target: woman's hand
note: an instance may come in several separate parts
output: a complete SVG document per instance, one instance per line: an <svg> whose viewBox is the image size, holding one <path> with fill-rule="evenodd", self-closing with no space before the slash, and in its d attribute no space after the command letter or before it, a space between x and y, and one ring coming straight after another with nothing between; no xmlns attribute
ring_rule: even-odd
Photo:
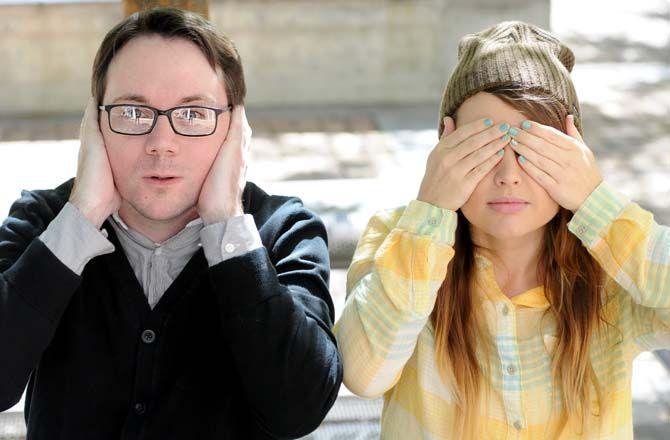
<svg viewBox="0 0 670 440"><path fill-rule="evenodd" d="M439 207L455 211L465 204L480 181L503 157L505 145L510 142L510 136L506 134L510 124L494 125L491 119L481 119L474 121L455 129L455 123L451 117L444 117L445 128L442 137L428 157L425 175L422 181L417 199ZM499 154L502 149L503 154Z"/></svg>
<svg viewBox="0 0 670 440"><path fill-rule="evenodd" d="M516 134L512 131L514 141L510 143L512 148L521 155L518 160L525 171L546 190L552 199L565 208L575 212L603 179L593 153L584 142L574 123L573 115L568 115L566 120L567 134L552 127L543 125L533 121L524 121Z"/></svg>

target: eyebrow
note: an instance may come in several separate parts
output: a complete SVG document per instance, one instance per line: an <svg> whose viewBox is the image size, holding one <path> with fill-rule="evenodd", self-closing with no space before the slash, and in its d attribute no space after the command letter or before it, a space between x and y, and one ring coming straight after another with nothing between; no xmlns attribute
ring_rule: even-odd
<svg viewBox="0 0 670 440"><path fill-rule="evenodd" d="M206 95L199 94L195 94L182 98L178 103L178 105L185 104L196 101L204 101L212 104L216 104L216 100ZM141 95L131 93L122 95L116 98L112 103L116 103L122 101L133 101L142 103L147 104L149 99Z"/></svg>

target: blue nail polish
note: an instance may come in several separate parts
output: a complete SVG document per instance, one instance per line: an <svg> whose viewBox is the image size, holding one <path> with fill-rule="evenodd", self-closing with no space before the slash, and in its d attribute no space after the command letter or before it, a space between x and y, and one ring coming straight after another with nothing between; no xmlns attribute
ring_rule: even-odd
<svg viewBox="0 0 670 440"><path fill-rule="evenodd" d="M506 132L510 129L510 125L507 123L502 123L499 128L501 132Z"/></svg>
<svg viewBox="0 0 670 440"><path fill-rule="evenodd" d="M502 150L499 150L496 154L500 157L504 155L504 149L500 149Z"/></svg>
<svg viewBox="0 0 670 440"><path fill-rule="evenodd" d="M484 120L484 122L485 126L489 127L493 125L493 123L492 119L488 118Z"/></svg>
<svg viewBox="0 0 670 440"><path fill-rule="evenodd" d="M522 122L521 127L526 130L530 129L531 127L531 122L527 120L526 120Z"/></svg>
<svg viewBox="0 0 670 440"><path fill-rule="evenodd" d="M501 140L507 142L510 138L511 137L507 134L503 135L505 136L502 136Z"/></svg>
<svg viewBox="0 0 670 440"><path fill-rule="evenodd" d="M523 164L524 163L526 162L526 158L524 156L520 155L519 158L519 162Z"/></svg>
<svg viewBox="0 0 670 440"><path fill-rule="evenodd" d="M518 141L517 141L514 139L511 140L511 145L515 146L518 145Z"/></svg>
<svg viewBox="0 0 670 440"><path fill-rule="evenodd" d="M518 133L518 129L514 127L511 127L508 132L511 136L516 136Z"/></svg>

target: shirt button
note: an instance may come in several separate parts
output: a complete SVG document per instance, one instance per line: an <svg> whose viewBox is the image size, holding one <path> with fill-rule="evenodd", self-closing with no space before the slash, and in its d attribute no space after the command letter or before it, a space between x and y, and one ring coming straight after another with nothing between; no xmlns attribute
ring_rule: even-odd
<svg viewBox="0 0 670 440"><path fill-rule="evenodd" d="M162 253L162 249L163 248L159 247L155 249L155 255L161 255Z"/></svg>
<svg viewBox="0 0 670 440"><path fill-rule="evenodd" d="M141 337L143 342L147 344L150 344L154 342L155 338L155 332L149 329L143 331Z"/></svg>
<svg viewBox="0 0 670 440"><path fill-rule="evenodd" d="M140 403L136 403L134 406L134 410L136 414L141 415L145 413L146 409L144 404Z"/></svg>
<svg viewBox="0 0 670 440"><path fill-rule="evenodd" d="M507 316L509 312L509 308L508 305L504 305L504 307L502 309L502 314L505 316Z"/></svg>
<svg viewBox="0 0 670 440"><path fill-rule="evenodd" d="M434 217L429 219L428 223L433 226L437 226L439 222L437 218Z"/></svg>
<svg viewBox="0 0 670 440"><path fill-rule="evenodd" d="M509 373L511 375L515 374L516 370L515 366L511 364L507 367L508 374Z"/></svg>
<svg viewBox="0 0 670 440"><path fill-rule="evenodd" d="M235 245L231 243L227 243L224 247L225 252L230 253L232 253L235 249Z"/></svg>
<svg viewBox="0 0 670 440"><path fill-rule="evenodd" d="M514 428L518 430L520 430L522 429L522 425L520 421L518 420L516 420L513 424Z"/></svg>

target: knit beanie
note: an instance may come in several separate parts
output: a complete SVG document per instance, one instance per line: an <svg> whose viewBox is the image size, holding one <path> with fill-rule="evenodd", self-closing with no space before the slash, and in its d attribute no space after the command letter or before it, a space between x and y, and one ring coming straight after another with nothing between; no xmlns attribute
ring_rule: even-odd
<svg viewBox="0 0 670 440"><path fill-rule="evenodd" d="M466 35L460 40L458 48L458 61L446 86L440 107L439 133L440 137L444 129L444 116L453 116L461 104L468 98L481 91L493 86L516 85L526 88L537 88L548 94L565 106L568 113L574 115L575 126L581 130L581 117L578 100L570 75L575 61L573 52L550 33L536 26L518 21L503 22L477 33Z"/></svg>

